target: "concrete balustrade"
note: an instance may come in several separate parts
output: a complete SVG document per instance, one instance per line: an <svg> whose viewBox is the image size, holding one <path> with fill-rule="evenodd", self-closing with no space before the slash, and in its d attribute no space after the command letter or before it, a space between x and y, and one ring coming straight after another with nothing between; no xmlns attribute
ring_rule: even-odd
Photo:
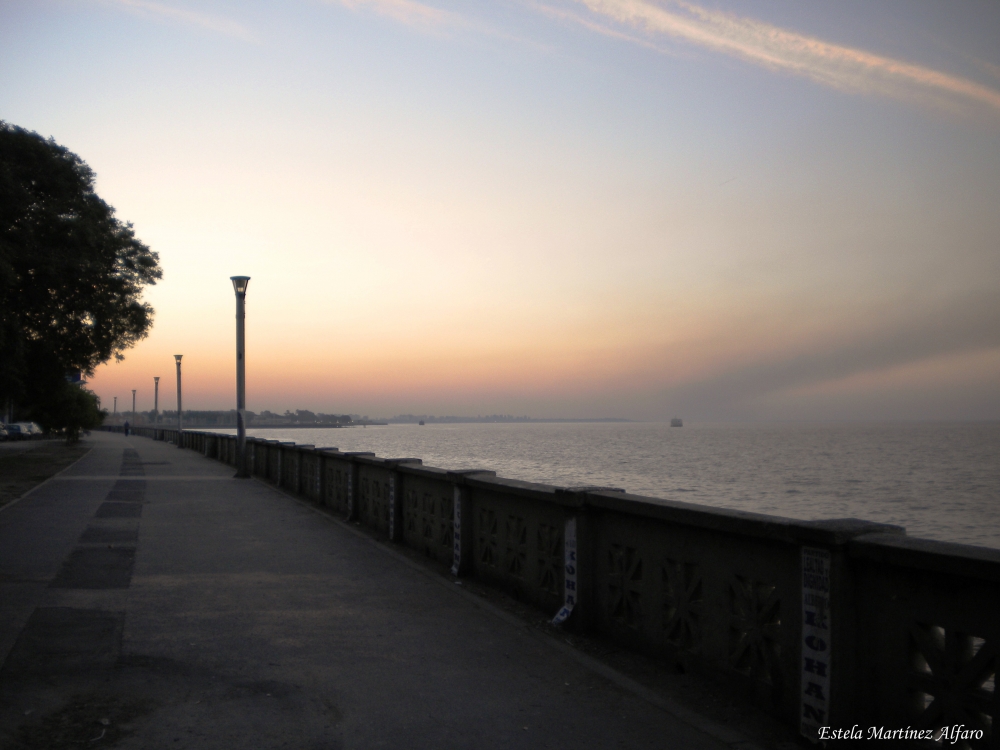
<svg viewBox="0 0 1000 750"><path fill-rule="evenodd" d="M850 519L808 522L638 496L607 488L565 488L501 478L488 471L448 471L422 465L419 459L393 459L248 437L248 463L253 475L443 564L560 617L568 613L565 626L601 635L623 646L737 684L763 708L813 738L825 727L873 726L927 728L964 724L965 730L982 731L981 747L1000 747L992 728L1000 703L994 682L1000 648L1000 551L910 538L901 527ZM236 467L235 436L185 431L180 445ZM175 429L137 427L134 434L177 443Z"/></svg>

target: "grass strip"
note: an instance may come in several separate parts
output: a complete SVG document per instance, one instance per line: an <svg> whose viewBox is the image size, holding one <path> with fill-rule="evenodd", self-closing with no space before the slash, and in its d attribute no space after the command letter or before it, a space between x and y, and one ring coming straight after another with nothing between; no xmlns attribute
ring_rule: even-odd
<svg viewBox="0 0 1000 750"><path fill-rule="evenodd" d="M40 440L37 446L23 451L0 452L0 507L20 497L31 489L76 461L90 449L91 445L83 441L68 446L62 439Z"/></svg>

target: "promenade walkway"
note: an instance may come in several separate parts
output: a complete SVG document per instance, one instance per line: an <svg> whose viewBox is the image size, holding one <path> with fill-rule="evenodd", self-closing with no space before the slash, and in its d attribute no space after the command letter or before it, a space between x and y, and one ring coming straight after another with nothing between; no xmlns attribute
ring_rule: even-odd
<svg viewBox="0 0 1000 750"><path fill-rule="evenodd" d="M149 439L97 433L90 438L94 449L73 466L0 513L0 747L239 748L667 748L718 749L735 746L656 707L453 590L353 531L256 480L233 480L231 468Z"/></svg>

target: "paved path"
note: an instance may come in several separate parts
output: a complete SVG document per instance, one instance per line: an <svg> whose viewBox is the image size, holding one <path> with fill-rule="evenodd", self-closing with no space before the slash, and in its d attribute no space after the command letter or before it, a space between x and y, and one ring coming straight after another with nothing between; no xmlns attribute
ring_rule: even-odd
<svg viewBox="0 0 1000 750"><path fill-rule="evenodd" d="M232 469L194 454L143 438L98 433L90 439L95 448L74 466L0 513L0 747L39 746L147 748L617 748L723 748L728 746L622 689L339 524L257 481L231 479Z"/></svg>

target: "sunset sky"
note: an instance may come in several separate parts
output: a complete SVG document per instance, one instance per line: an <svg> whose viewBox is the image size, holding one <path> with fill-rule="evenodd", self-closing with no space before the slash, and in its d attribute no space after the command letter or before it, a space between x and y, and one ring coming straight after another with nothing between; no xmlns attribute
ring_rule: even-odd
<svg viewBox="0 0 1000 750"><path fill-rule="evenodd" d="M156 311L154 330L120 362L100 367L90 384L109 408L116 394L120 411L136 387L139 409L151 409L153 376L162 376L160 407L175 408L173 353L183 353L185 409L227 409L235 406L234 274L251 275L247 301L247 407L253 411L294 409L387 416L402 412L697 420L1000 419L1000 4L994 1L674 2L667 0L285 0L0 0L0 119L50 136L84 158L97 174L98 192L160 257L165 277L145 295Z"/></svg>

